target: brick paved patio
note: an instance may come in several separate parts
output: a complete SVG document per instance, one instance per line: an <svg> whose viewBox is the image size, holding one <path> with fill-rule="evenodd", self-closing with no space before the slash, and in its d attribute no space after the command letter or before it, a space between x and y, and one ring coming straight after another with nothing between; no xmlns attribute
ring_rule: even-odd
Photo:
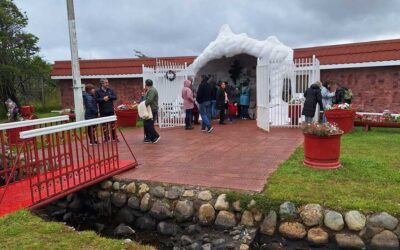
<svg viewBox="0 0 400 250"><path fill-rule="evenodd" d="M182 128L157 129L162 138L158 144L143 144L143 129L130 129L124 130L124 134L132 148L139 162L139 166L115 177L116 178L178 184L261 192L263 189L267 179L280 163L287 159L298 146L302 143L303 139L301 131L297 129L290 129L276 128L267 133L257 128L255 121L239 120L233 124L229 124L224 126L216 125L214 131L210 134L201 132L198 125L194 130L187 131ZM120 159L129 159L129 154L124 142L121 142Z"/></svg>

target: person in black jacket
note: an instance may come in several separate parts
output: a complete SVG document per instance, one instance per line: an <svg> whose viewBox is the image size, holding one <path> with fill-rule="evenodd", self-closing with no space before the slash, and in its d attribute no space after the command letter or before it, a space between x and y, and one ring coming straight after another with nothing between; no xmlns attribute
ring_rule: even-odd
<svg viewBox="0 0 400 250"><path fill-rule="evenodd" d="M85 109L85 120L94 119L98 117L98 108L95 96L95 89L93 85L88 83L85 87L85 91L83 94L83 101ZM96 131L96 125L92 126L89 126L88 129L89 145L98 144L95 131Z"/></svg>
<svg viewBox="0 0 400 250"><path fill-rule="evenodd" d="M321 90L321 82L317 82L313 84L304 92L305 101L302 113L305 117L306 124L307 123L312 123L316 110L316 105L319 104L321 112L323 109L322 99Z"/></svg>
<svg viewBox="0 0 400 250"><path fill-rule="evenodd" d="M117 97L113 90L109 87L109 83L108 79L104 78L103 77L100 81L101 86L100 88L96 90L96 101L97 101L99 105L100 117L103 117L110 116L114 115L114 108L113 101L117 100ZM103 126L104 137L104 141L109 141L109 135L108 130L106 126ZM112 139L117 141L115 127L115 122L113 122L112 125Z"/></svg>
<svg viewBox="0 0 400 250"><path fill-rule="evenodd" d="M207 81L209 80L206 76L202 76L202 80L198 88L196 97L196 101L199 103L200 113L202 120L202 126L201 130L210 133L212 132L213 128L211 125L211 94L212 90L210 85Z"/></svg>
<svg viewBox="0 0 400 250"><path fill-rule="evenodd" d="M225 110L227 106L227 97L226 88L226 84L225 82L221 82L220 86L217 91L216 98L216 106L219 111L220 120L219 123L220 124L224 125L225 111Z"/></svg>

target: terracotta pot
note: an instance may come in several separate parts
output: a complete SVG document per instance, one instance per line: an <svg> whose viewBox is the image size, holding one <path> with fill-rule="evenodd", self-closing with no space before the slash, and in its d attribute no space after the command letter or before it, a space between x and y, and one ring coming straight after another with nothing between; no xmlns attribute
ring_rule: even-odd
<svg viewBox="0 0 400 250"><path fill-rule="evenodd" d="M351 131L354 127L354 120L355 114L354 110L332 109L334 110L326 110L325 112L328 122L332 123L336 123L341 130L345 133L347 133Z"/></svg>
<svg viewBox="0 0 400 250"><path fill-rule="evenodd" d="M131 126L135 127L136 125L137 120L138 112L137 110L117 110L115 111L117 118L117 126L122 127L126 127Z"/></svg>
<svg viewBox="0 0 400 250"><path fill-rule="evenodd" d="M288 107L288 115L291 120L291 125L298 125L299 123L299 117L301 116L301 112L302 108L301 104L289 104Z"/></svg>
<svg viewBox="0 0 400 250"><path fill-rule="evenodd" d="M336 169L341 167L339 160L340 154L340 150L341 134L337 135L325 136L317 136L309 134L304 134L304 165L312 168L329 170L330 169Z"/></svg>

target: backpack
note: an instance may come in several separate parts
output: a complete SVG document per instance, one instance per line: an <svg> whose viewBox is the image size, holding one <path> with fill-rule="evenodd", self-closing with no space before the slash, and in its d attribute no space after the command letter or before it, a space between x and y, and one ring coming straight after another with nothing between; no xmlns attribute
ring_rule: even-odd
<svg viewBox="0 0 400 250"><path fill-rule="evenodd" d="M346 87L340 87L336 90L335 94L335 98L334 96L333 103L335 104L346 103L350 103L351 100L353 95L351 89L349 89Z"/></svg>

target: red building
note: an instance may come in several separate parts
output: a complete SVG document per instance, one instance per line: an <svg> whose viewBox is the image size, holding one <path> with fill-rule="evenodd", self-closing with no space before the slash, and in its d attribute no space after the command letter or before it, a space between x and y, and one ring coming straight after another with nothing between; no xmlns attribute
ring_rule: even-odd
<svg viewBox="0 0 400 250"><path fill-rule="evenodd" d="M386 109L400 114L400 39L395 40L389 40L347 44L294 49L294 58L309 58L315 55L320 60L321 80L334 80L352 89L354 97L353 102L357 110L368 112L381 112ZM117 104L127 101L139 99L143 84L142 65L149 66L155 66L156 58L133 59L80 60L82 83L91 83L97 86L100 78L108 78L111 86L118 95ZM73 101L71 67L70 61L56 61L51 74L53 79L58 79L61 93L63 108L73 108ZM166 61L170 61L182 64L184 63L191 64L196 57L171 57L157 58Z"/></svg>

